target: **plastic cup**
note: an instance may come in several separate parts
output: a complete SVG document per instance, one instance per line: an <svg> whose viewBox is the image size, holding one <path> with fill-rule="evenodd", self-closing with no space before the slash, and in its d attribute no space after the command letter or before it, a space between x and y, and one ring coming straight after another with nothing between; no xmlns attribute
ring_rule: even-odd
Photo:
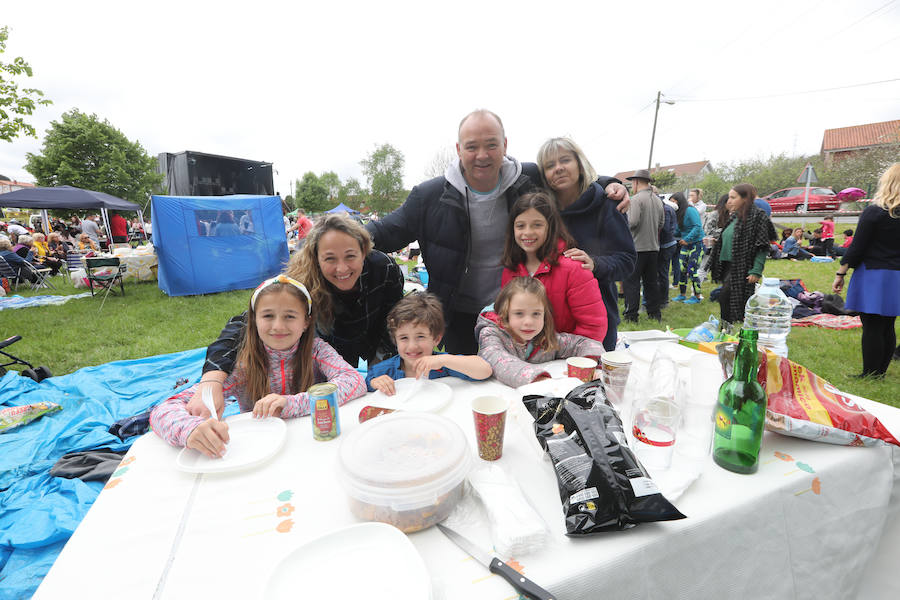
<svg viewBox="0 0 900 600"><path fill-rule="evenodd" d="M583 382L588 382L593 380L597 364L595 360L585 357L571 357L566 360L568 376L579 379Z"/></svg>
<svg viewBox="0 0 900 600"><path fill-rule="evenodd" d="M651 398L635 410L632 423L632 432L634 440L634 451L641 463L649 469L658 470L664 470L670 467L681 415L681 410L677 403L671 400L660 398Z"/></svg>
<svg viewBox="0 0 900 600"><path fill-rule="evenodd" d="M608 399L615 405L619 405L623 402L625 389L627 384L632 362L631 356L625 352L617 351L613 351L601 354L602 376L602 380Z"/></svg>
<svg viewBox="0 0 900 600"><path fill-rule="evenodd" d="M718 390L725 379L717 356L709 354L699 354L690 360L691 391L683 405L683 420L676 447L677 453L693 460L703 460L707 458L711 450L714 426L713 415L717 401Z"/></svg>
<svg viewBox="0 0 900 600"><path fill-rule="evenodd" d="M505 425L508 406L508 400L498 396L483 396L475 398L472 402L472 406L478 452L480 459L491 461L501 458L502 454Z"/></svg>

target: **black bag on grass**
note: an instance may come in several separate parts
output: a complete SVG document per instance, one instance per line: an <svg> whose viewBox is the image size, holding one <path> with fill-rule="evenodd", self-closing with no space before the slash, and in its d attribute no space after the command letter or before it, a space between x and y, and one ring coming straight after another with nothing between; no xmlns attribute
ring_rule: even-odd
<svg viewBox="0 0 900 600"><path fill-rule="evenodd" d="M523 396L523 404L535 419L534 425L536 437L553 462L565 517L567 536L578 536L613 530L627 529L643 522L674 520L685 518L658 490L646 471L629 448L619 415L607 401L601 383L595 381L578 386L569 393L565 399L535 395Z"/></svg>

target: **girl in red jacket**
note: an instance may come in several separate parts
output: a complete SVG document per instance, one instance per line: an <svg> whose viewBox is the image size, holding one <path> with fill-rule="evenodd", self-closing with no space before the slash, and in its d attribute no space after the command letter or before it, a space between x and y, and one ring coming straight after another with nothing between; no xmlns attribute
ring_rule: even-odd
<svg viewBox="0 0 900 600"><path fill-rule="evenodd" d="M565 227L555 203L545 191L538 191L522 195L511 208L502 262L505 268L502 274L501 287L516 277L529 276L538 279L546 290L552 309L556 332L572 333L600 341L604 339L607 329L607 315L597 281L591 272L583 268L581 263L563 256L563 250L575 247L575 242Z"/></svg>

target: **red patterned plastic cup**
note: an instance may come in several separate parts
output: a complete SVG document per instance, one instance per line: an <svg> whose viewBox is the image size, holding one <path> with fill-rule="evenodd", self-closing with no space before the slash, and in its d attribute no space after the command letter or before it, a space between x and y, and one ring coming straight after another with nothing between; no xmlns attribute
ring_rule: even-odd
<svg viewBox="0 0 900 600"><path fill-rule="evenodd" d="M576 378L584 382L589 382L595 379L595 371L597 367L597 362L592 359L584 357L571 357L566 360L567 368L567 373L569 377Z"/></svg>
<svg viewBox="0 0 900 600"><path fill-rule="evenodd" d="M497 396L484 396L476 398L472 401L472 406L479 457L484 460L491 461L501 458L503 445L506 416L508 405L507 400Z"/></svg>

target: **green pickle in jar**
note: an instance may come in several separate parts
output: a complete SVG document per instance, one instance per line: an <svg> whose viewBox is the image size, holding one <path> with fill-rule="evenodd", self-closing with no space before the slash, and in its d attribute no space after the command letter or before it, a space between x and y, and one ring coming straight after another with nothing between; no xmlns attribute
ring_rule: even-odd
<svg viewBox="0 0 900 600"><path fill-rule="evenodd" d="M340 434L339 415L337 397L337 386L332 383L320 383L312 386L308 389L310 410L314 439L320 441L327 441L337 438Z"/></svg>

